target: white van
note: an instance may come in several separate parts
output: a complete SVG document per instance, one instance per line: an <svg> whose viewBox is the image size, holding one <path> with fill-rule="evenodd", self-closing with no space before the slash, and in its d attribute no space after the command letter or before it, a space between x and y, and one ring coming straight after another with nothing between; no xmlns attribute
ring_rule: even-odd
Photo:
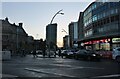
<svg viewBox="0 0 120 79"><path fill-rule="evenodd" d="M115 61L120 62L120 47L117 47L113 49L112 54L112 59L117 60Z"/></svg>

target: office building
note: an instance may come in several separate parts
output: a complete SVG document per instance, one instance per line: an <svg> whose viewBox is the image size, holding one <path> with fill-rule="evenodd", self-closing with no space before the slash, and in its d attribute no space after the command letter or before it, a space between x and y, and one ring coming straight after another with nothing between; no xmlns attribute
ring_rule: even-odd
<svg viewBox="0 0 120 79"><path fill-rule="evenodd" d="M115 47L120 46L120 1L118 2L95 2L91 3L84 11L83 14L83 36L84 34L83 38L79 39L78 42L80 45L82 42L87 49L102 50L111 50ZM78 29L81 30L82 30L82 29Z"/></svg>
<svg viewBox="0 0 120 79"><path fill-rule="evenodd" d="M46 43L49 45L53 44L52 45L54 44L55 46L57 43L57 24L56 23L54 24L50 24L46 26Z"/></svg>
<svg viewBox="0 0 120 79"><path fill-rule="evenodd" d="M73 48L78 46L77 42L78 38L78 23L76 22L71 22L68 27L69 27L69 31L70 41L70 47Z"/></svg>

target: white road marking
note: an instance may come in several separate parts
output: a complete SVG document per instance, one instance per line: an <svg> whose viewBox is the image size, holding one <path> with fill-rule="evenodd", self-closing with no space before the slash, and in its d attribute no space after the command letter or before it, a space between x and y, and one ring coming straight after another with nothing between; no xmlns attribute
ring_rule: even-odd
<svg viewBox="0 0 120 79"><path fill-rule="evenodd" d="M0 74L1 77L18 77L18 76L7 74Z"/></svg>
<svg viewBox="0 0 120 79"><path fill-rule="evenodd" d="M69 65L57 64L49 64L51 65L64 67L68 67L72 69L81 69L85 68L90 69L103 69L105 68L94 67L90 67L78 66L73 66Z"/></svg>
<svg viewBox="0 0 120 79"><path fill-rule="evenodd" d="M94 78L104 78L115 77L120 77L120 74L114 74L112 75L107 75L101 76L91 77Z"/></svg>
<svg viewBox="0 0 120 79"><path fill-rule="evenodd" d="M43 73L56 75L60 76L71 77L77 77L75 76L68 75L63 73L64 74L53 72L51 72L49 68L49 70L45 69L35 69L25 68L25 70L27 70L40 73L42 72Z"/></svg>

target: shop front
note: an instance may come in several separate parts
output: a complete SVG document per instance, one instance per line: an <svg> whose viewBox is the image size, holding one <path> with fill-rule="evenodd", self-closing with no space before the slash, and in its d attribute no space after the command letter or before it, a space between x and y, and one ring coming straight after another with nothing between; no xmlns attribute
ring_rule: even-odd
<svg viewBox="0 0 120 79"><path fill-rule="evenodd" d="M97 50L101 50L105 51L108 50L108 51L116 47L120 47L120 38L106 38L108 39L104 39L94 40L88 41L83 43L85 48L88 49Z"/></svg>

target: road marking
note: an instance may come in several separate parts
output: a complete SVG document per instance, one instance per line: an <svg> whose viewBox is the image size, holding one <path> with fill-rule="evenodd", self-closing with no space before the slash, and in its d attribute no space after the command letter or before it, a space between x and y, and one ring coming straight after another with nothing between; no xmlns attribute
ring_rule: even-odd
<svg viewBox="0 0 120 79"><path fill-rule="evenodd" d="M1 77L18 77L18 76L7 74L0 74Z"/></svg>
<svg viewBox="0 0 120 79"><path fill-rule="evenodd" d="M90 67L78 66L73 66L69 65L57 64L49 64L51 65L64 67L68 67L72 69L85 69L83 68L92 69L103 69L105 68L94 67Z"/></svg>
<svg viewBox="0 0 120 79"><path fill-rule="evenodd" d="M101 76L91 77L94 78L104 78L115 77L120 77L120 74L114 74L112 75L107 75Z"/></svg>
<svg viewBox="0 0 120 79"><path fill-rule="evenodd" d="M64 74L53 72L50 71L50 68L47 72L46 70L48 69L37 69L25 68L25 70L36 72L40 73L51 74L61 76L70 77L74 78L75 77L77 76L75 76Z"/></svg>

